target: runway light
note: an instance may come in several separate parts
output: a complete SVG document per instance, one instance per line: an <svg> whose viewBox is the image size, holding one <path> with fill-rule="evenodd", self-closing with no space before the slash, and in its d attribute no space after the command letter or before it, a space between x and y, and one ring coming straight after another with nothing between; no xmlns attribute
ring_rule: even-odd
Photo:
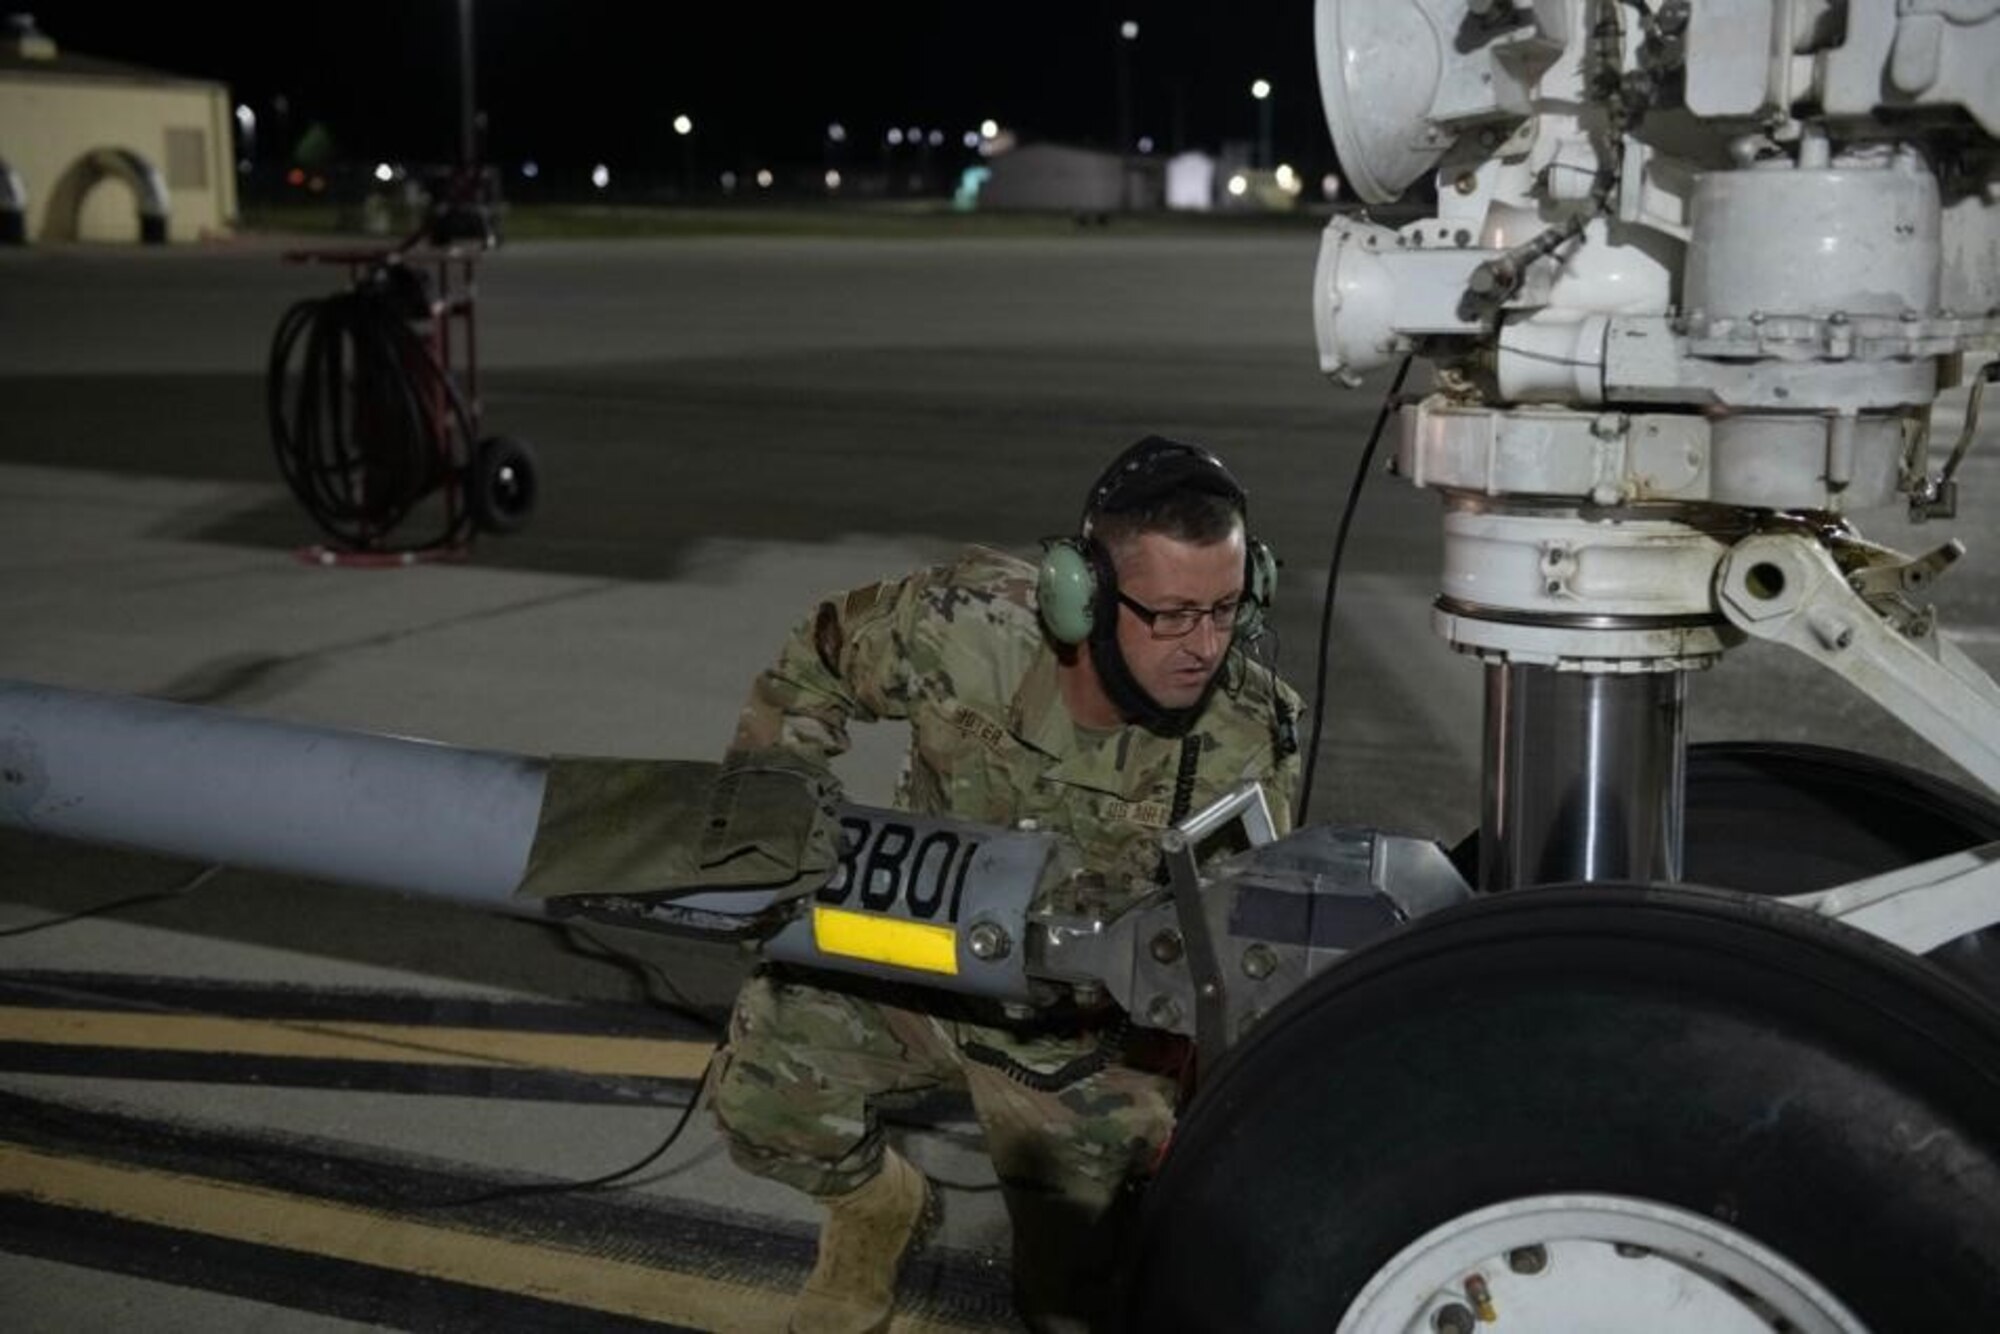
<svg viewBox="0 0 2000 1334"><path fill-rule="evenodd" d="M1276 182L1280 189L1292 195L1296 195L1302 190L1302 182L1295 170L1288 164L1280 163L1274 173Z"/></svg>
<svg viewBox="0 0 2000 1334"><path fill-rule="evenodd" d="M1000 132L1000 128L996 120L989 118L982 121L979 130L981 137L988 140L996 138Z"/></svg>
<svg viewBox="0 0 2000 1334"><path fill-rule="evenodd" d="M385 184L393 180L396 173L390 164L383 162L376 165L373 174L375 180Z"/></svg>
<svg viewBox="0 0 2000 1334"><path fill-rule="evenodd" d="M305 182L306 176L302 168L294 167L289 170L286 175L286 180L288 184L294 187L302 186Z"/></svg>
<svg viewBox="0 0 2000 1334"><path fill-rule="evenodd" d="M826 132L827 138L834 143L845 143L847 136L846 127L838 121L829 123Z"/></svg>
<svg viewBox="0 0 2000 1334"><path fill-rule="evenodd" d="M824 180L826 187L829 191L836 191L840 188L842 179L841 174L837 169L829 169L825 174Z"/></svg>
<svg viewBox="0 0 2000 1334"><path fill-rule="evenodd" d="M589 177L594 187L600 190L607 188L610 181L610 171L607 165L600 163L593 168Z"/></svg>
<svg viewBox="0 0 2000 1334"><path fill-rule="evenodd" d="M937 129L933 129L928 133L927 142L930 146L935 147L941 146L944 140L944 135L942 131Z"/></svg>
<svg viewBox="0 0 2000 1334"><path fill-rule="evenodd" d="M980 133L976 130L968 130L962 138L963 146L969 149L977 149L982 141Z"/></svg>
<svg viewBox="0 0 2000 1334"><path fill-rule="evenodd" d="M686 136L692 132L693 123L690 117L684 113L676 116L672 124L677 135Z"/></svg>
<svg viewBox="0 0 2000 1334"><path fill-rule="evenodd" d="M1141 136L1137 142L1137 151L1143 155L1152 153L1155 148L1155 140L1150 136Z"/></svg>
<svg viewBox="0 0 2000 1334"><path fill-rule="evenodd" d="M756 182L759 188L770 188L774 182L773 173L768 169L760 169L756 174Z"/></svg>
<svg viewBox="0 0 2000 1334"><path fill-rule="evenodd" d="M1261 101L1267 99L1272 91L1272 86L1268 80L1260 78L1255 80L1251 86L1251 95L1257 100Z"/></svg>
<svg viewBox="0 0 2000 1334"><path fill-rule="evenodd" d="M1328 200L1333 200L1339 197L1342 186L1340 178L1334 173L1328 173L1322 178L1321 187L1323 197Z"/></svg>
<svg viewBox="0 0 2000 1334"><path fill-rule="evenodd" d="M725 170L720 174L719 181L721 187L725 193L733 193L738 183L739 178L733 170Z"/></svg>
<svg viewBox="0 0 2000 1334"><path fill-rule="evenodd" d="M885 139L890 146L899 146L903 143L904 135L901 129L892 127L886 132Z"/></svg>
<svg viewBox="0 0 2000 1334"><path fill-rule="evenodd" d="M1234 197L1241 197L1248 191L1248 181L1246 176L1240 172L1231 176L1227 184L1228 193Z"/></svg>
<svg viewBox="0 0 2000 1334"><path fill-rule="evenodd" d="M1128 41L1136 40L1140 32L1139 24L1134 20L1127 19L1121 23L1119 31L1122 38Z"/></svg>
<svg viewBox="0 0 2000 1334"><path fill-rule="evenodd" d="M252 108L246 104L237 106L234 113L237 123L245 133L254 133L256 125L256 116Z"/></svg>
<svg viewBox="0 0 2000 1334"><path fill-rule="evenodd" d="M914 145L923 138L923 130L919 127L912 127L905 131L905 136L908 141Z"/></svg>
<svg viewBox="0 0 2000 1334"><path fill-rule="evenodd" d="M521 173L524 178L532 180L538 178L540 171L538 163L532 160L523 163L521 167Z"/></svg>

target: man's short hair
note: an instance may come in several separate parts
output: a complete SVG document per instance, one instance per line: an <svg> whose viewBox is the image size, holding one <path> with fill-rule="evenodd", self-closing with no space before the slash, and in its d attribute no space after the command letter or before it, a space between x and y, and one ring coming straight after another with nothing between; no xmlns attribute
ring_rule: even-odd
<svg viewBox="0 0 2000 1334"><path fill-rule="evenodd" d="M1159 534L1178 541L1205 546L1227 541L1231 535L1245 530L1245 519L1239 507L1229 498L1209 490L1187 487L1170 491L1139 506L1093 516L1089 535L1115 556L1144 534Z"/></svg>

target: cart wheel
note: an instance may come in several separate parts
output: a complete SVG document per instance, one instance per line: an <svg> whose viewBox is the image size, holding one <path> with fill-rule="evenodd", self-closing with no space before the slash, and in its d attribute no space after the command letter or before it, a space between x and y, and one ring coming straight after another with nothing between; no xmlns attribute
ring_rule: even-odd
<svg viewBox="0 0 2000 1334"><path fill-rule="evenodd" d="M538 498L538 464L534 453L524 440L498 435L481 441L476 449L468 481L468 503L475 523L480 530L498 535L512 534L522 529L532 515Z"/></svg>
<svg viewBox="0 0 2000 1334"><path fill-rule="evenodd" d="M1348 958L1304 988L1225 1061L1184 1118L1133 1239L1123 1289L1129 1330L1285 1331L1586 1330L1874 1332L1950 1328L2000 1297L2000 1011L1917 959L1840 925L1725 892L1616 886L1519 891L1441 913Z"/></svg>

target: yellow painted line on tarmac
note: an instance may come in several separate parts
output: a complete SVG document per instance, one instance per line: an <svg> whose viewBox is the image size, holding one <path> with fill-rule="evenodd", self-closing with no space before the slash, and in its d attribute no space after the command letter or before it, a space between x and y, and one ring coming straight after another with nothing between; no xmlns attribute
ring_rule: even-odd
<svg viewBox="0 0 2000 1334"><path fill-rule="evenodd" d="M251 1186L62 1156L0 1141L0 1194L241 1242L300 1252L626 1316L744 1334L782 1330L793 1295L560 1248L501 1238ZM898 1334L965 1334L967 1326L899 1316L891 1327Z"/></svg>
<svg viewBox="0 0 2000 1334"><path fill-rule="evenodd" d="M711 1050L707 1044L680 1040L363 1022L266 1020L216 1016L0 1006L0 1042L231 1055L541 1069L584 1074L695 1080L700 1077Z"/></svg>

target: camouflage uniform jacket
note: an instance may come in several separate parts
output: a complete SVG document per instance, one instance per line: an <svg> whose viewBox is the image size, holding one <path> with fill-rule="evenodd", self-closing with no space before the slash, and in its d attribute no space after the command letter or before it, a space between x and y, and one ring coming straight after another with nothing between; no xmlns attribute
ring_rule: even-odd
<svg viewBox="0 0 2000 1334"><path fill-rule="evenodd" d="M1019 827L1024 821L1067 837L1107 891L1103 908L1114 912L1153 885L1158 833L1169 821L1184 742L1129 725L1105 732L1073 724L1059 690L1057 654L1042 630L1035 606L1035 568L994 550L971 547L955 563L859 589L823 603L786 643L776 664L758 678L739 723L734 749L781 747L823 762L847 749L849 722L905 718L913 735L897 805L914 812ZM1280 759L1274 751L1272 691L1280 691L1297 718L1299 697L1262 666L1233 651L1222 668L1224 677L1192 733L1202 747L1189 810L1199 809L1245 779L1261 779L1278 829L1287 828L1300 770L1296 754Z"/></svg>

